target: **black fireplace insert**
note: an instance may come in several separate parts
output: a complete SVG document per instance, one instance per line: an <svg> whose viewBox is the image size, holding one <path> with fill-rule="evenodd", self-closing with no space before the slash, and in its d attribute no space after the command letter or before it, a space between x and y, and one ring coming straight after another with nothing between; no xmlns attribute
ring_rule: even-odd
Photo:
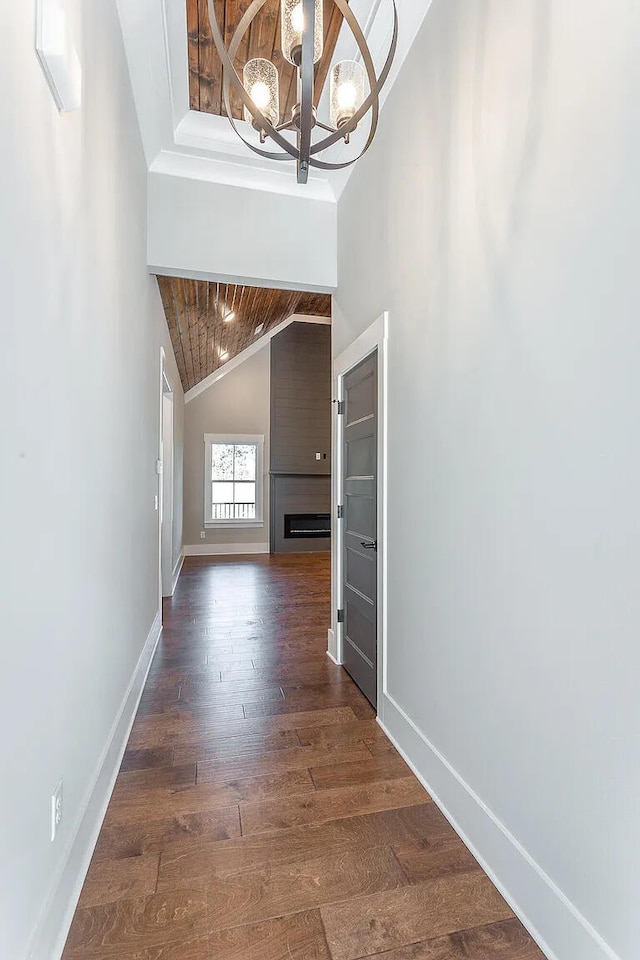
<svg viewBox="0 0 640 960"><path fill-rule="evenodd" d="M285 539L296 538L326 538L331 536L331 521L329 513L311 513L307 514L284 514L284 535Z"/></svg>

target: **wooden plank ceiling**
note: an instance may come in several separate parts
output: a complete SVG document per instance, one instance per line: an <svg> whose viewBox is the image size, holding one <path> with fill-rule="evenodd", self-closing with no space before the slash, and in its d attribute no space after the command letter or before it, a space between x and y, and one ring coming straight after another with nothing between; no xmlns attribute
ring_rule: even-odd
<svg viewBox="0 0 640 960"><path fill-rule="evenodd" d="M331 295L319 294L209 282L158 276L158 282L182 385L185 391L191 388L236 356L275 326L295 313L331 317ZM224 318L232 312L236 315L232 321L226 323Z"/></svg>
<svg viewBox="0 0 640 960"><path fill-rule="evenodd" d="M206 0L187 0L187 12L190 102L191 109L220 115L226 114L222 97L222 68L212 37ZM240 77L245 63L255 57L263 57L272 61L278 69L280 78L280 102L281 120L290 118L291 110L295 103L297 89L295 68L285 60L280 51L280 0L267 0L248 30L237 54L235 65ZM342 23L342 15L333 0L323 0L324 52L320 62L315 66L315 101L317 106L326 78ZM216 15L228 49L238 23L249 5L248 0L215 0ZM231 88L231 104L233 117L240 120L243 115L241 101Z"/></svg>

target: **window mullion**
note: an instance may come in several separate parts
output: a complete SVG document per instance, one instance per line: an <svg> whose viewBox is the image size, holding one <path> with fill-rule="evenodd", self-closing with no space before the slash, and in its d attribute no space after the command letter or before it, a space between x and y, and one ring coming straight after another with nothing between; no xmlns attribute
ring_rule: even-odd
<svg viewBox="0 0 640 960"><path fill-rule="evenodd" d="M233 449L233 460L232 483L232 489L233 509L234 519L236 516L237 509L236 504L236 492L235 488L236 480L236 445L234 442Z"/></svg>

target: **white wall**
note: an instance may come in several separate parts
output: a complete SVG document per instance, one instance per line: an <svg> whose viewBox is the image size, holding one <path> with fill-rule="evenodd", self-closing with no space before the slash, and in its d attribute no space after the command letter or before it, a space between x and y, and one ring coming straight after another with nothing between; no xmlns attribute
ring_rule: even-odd
<svg viewBox="0 0 640 960"><path fill-rule="evenodd" d="M331 202L151 172L149 176L149 265L158 274L185 276L291 289L330 292L336 287L336 204ZM287 166L287 176L294 177L294 173Z"/></svg>
<svg viewBox="0 0 640 960"><path fill-rule="evenodd" d="M0 702L3 784L0 802L0 956L9 960L25 959L32 941L34 960L54 960L65 920L69 920L82 871L126 725L128 704L111 751L104 753L135 668L158 611L158 515L154 509L159 432L160 346L165 345L178 403L182 402L156 282L146 270L146 176L114 0L70 1L68 6L84 72L84 107L79 113L58 116L33 50L35 3L0 4L0 32L4 40L0 61L2 152L0 156L0 283L3 291L0 366L4 403L0 452L0 527L2 538L0 604L3 692ZM64 819L55 844L49 840L49 797L61 776L64 780Z"/></svg>
<svg viewBox="0 0 640 960"><path fill-rule="evenodd" d="M334 304L334 351L339 352L384 309L389 309L388 695L381 707L385 721L557 960L636 959L640 950L639 698L640 566L640 454L638 448L640 301L637 258L640 247L640 60L640 12L627 0L575 3L570 0L435 0L385 109L376 143L355 171L338 207L339 285Z"/></svg>
<svg viewBox="0 0 640 960"><path fill-rule="evenodd" d="M184 541L186 553L203 552L223 552L230 549L229 545L246 544L261 544L267 553L269 538L269 456L270 412L270 346L266 345L186 404L184 423ZM263 522L260 526L225 528L204 528L204 437L205 433L265 435L263 465ZM205 539L201 540L200 533L205 529Z"/></svg>

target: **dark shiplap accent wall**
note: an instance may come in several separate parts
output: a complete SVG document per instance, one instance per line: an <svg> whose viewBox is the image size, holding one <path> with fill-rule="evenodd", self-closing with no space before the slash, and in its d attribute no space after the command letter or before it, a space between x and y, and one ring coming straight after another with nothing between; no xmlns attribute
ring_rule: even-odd
<svg viewBox="0 0 640 960"><path fill-rule="evenodd" d="M270 469L272 473L331 475L331 325L308 323L294 323L271 340L271 458ZM318 451L327 458L319 461L314 458Z"/></svg>

